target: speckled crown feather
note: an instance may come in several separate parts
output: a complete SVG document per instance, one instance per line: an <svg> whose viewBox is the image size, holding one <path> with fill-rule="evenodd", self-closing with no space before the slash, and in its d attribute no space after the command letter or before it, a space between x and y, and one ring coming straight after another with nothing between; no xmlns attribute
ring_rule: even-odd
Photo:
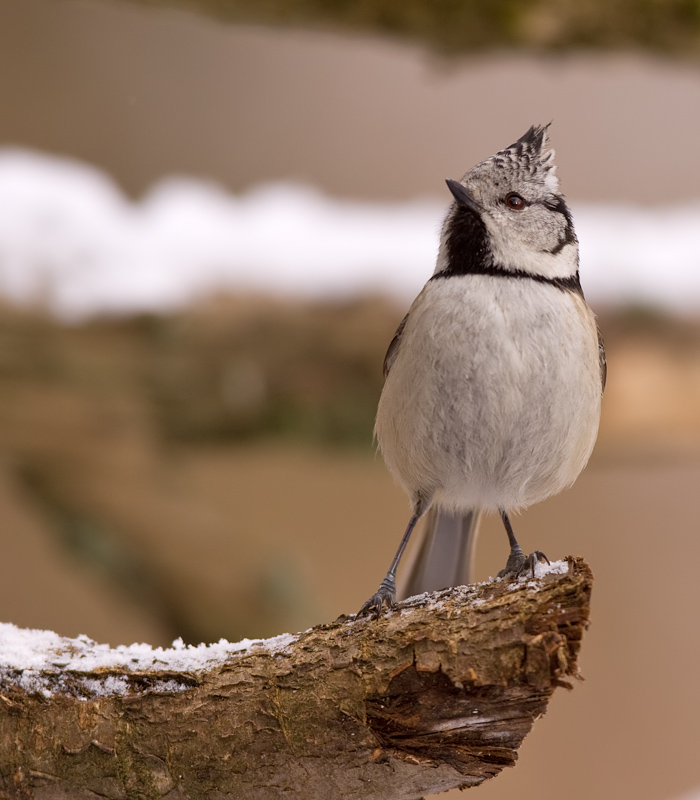
<svg viewBox="0 0 700 800"><path fill-rule="evenodd" d="M555 152L548 144L548 137L547 132L550 124L544 125L532 125L527 132L514 143L474 167L467 174L479 171L484 167L495 167L515 172L543 184L550 193L557 193L559 189L559 184L556 172L556 167L553 163Z"/></svg>

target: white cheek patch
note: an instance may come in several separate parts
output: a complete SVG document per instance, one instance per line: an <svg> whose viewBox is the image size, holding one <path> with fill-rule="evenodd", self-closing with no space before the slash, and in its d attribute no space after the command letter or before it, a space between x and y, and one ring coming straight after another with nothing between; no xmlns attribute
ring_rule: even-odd
<svg viewBox="0 0 700 800"><path fill-rule="evenodd" d="M510 263L503 263L507 268L520 270L541 276L545 278L566 278L575 274L578 268L578 248L574 243L566 245L557 255L523 249L517 256L511 257ZM516 253L517 249L511 252Z"/></svg>
<svg viewBox="0 0 700 800"><path fill-rule="evenodd" d="M489 218L484 219L490 237L494 262L507 269L526 272L548 278L565 278L574 275L578 269L578 244L574 242L568 243L556 254L545 252L541 249L535 249L512 232L507 230L503 224L498 224Z"/></svg>

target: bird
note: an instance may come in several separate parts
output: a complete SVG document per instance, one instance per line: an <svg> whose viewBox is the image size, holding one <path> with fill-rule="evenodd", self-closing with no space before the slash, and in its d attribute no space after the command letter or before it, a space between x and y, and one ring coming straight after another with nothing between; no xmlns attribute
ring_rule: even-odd
<svg viewBox="0 0 700 800"><path fill-rule="evenodd" d="M507 534L510 551L501 576L535 575L535 564L549 560L539 549L525 555L513 531L510 515L572 486L590 458L596 440L607 371L604 345L596 317L584 299L579 276L579 247L571 213L560 188L547 125L533 125L516 142L474 166L459 180L445 181L453 199L442 225L435 270L410 307L390 343L384 361L384 382L376 415L375 436L387 468L411 499L411 517L394 559L378 590L363 605L358 615L378 615L396 602L396 571L415 526L425 516L423 540L403 591L404 596L469 583L479 521L485 512L499 513Z"/></svg>

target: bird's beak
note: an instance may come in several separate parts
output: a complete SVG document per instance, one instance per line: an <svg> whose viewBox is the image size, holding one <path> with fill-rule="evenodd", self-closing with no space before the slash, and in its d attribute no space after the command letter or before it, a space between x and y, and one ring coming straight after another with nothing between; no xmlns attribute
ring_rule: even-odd
<svg viewBox="0 0 700 800"><path fill-rule="evenodd" d="M480 204L474 198L464 185L457 181L450 179L446 179L446 183L449 189L459 206L467 209L475 214L480 214L483 210Z"/></svg>

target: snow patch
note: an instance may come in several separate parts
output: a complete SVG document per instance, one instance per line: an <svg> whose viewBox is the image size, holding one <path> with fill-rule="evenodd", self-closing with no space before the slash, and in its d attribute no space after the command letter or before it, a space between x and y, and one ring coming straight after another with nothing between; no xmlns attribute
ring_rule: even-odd
<svg viewBox="0 0 700 800"><path fill-rule="evenodd" d="M248 638L233 644L224 639L215 644L185 645L180 638L169 648L153 648L147 644L138 643L114 648L98 643L83 635L75 639L66 638L50 631L22 629L10 623L0 623L0 683L14 683L29 692L37 692L49 697L54 691L70 691L83 697L119 695L149 692L173 692L186 690L194 684L191 676L225 662L232 656L251 650L272 656L281 655L299 637L287 633L265 640ZM152 677L144 673L155 671L173 674L163 679Z"/></svg>
<svg viewBox="0 0 700 800"><path fill-rule="evenodd" d="M535 563L534 570L534 578L531 570L529 569L518 577L507 576L501 579L510 581L513 586L522 586L524 583L533 588L537 586L537 581L548 575L568 574L569 569L569 565L567 561L556 561L548 562L539 560Z"/></svg>
<svg viewBox="0 0 700 800"><path fill-rule="evenodd" d="M409 598L401 603L401 608L423 606L430 608L435 608L443 604L446 597L457 597L458 601L477 608L489 602L483 598L478 596L482 588L490 584L504 580L510 581L514 588L518 588L525 584L532 588L537 588L537 581L548 575L561 575L569 573L569 564L565 559L548 563L538 561L535 566L535 579L533 580L532 573L528 572L516 579L510 578L505 579L490 577L485 581L452 588L433 593L426 592ZM390 614L401 609L393 608L388 613Z"/></svg>
<svg viewBox="0 0 700 800"><path fill-rule="evenodd" d="M535 565L535 578L538 579L542 578L547 575L567 574L569 570L569 564L565 561L562 560L558 561L549 562L537 561Z"/></svg>

